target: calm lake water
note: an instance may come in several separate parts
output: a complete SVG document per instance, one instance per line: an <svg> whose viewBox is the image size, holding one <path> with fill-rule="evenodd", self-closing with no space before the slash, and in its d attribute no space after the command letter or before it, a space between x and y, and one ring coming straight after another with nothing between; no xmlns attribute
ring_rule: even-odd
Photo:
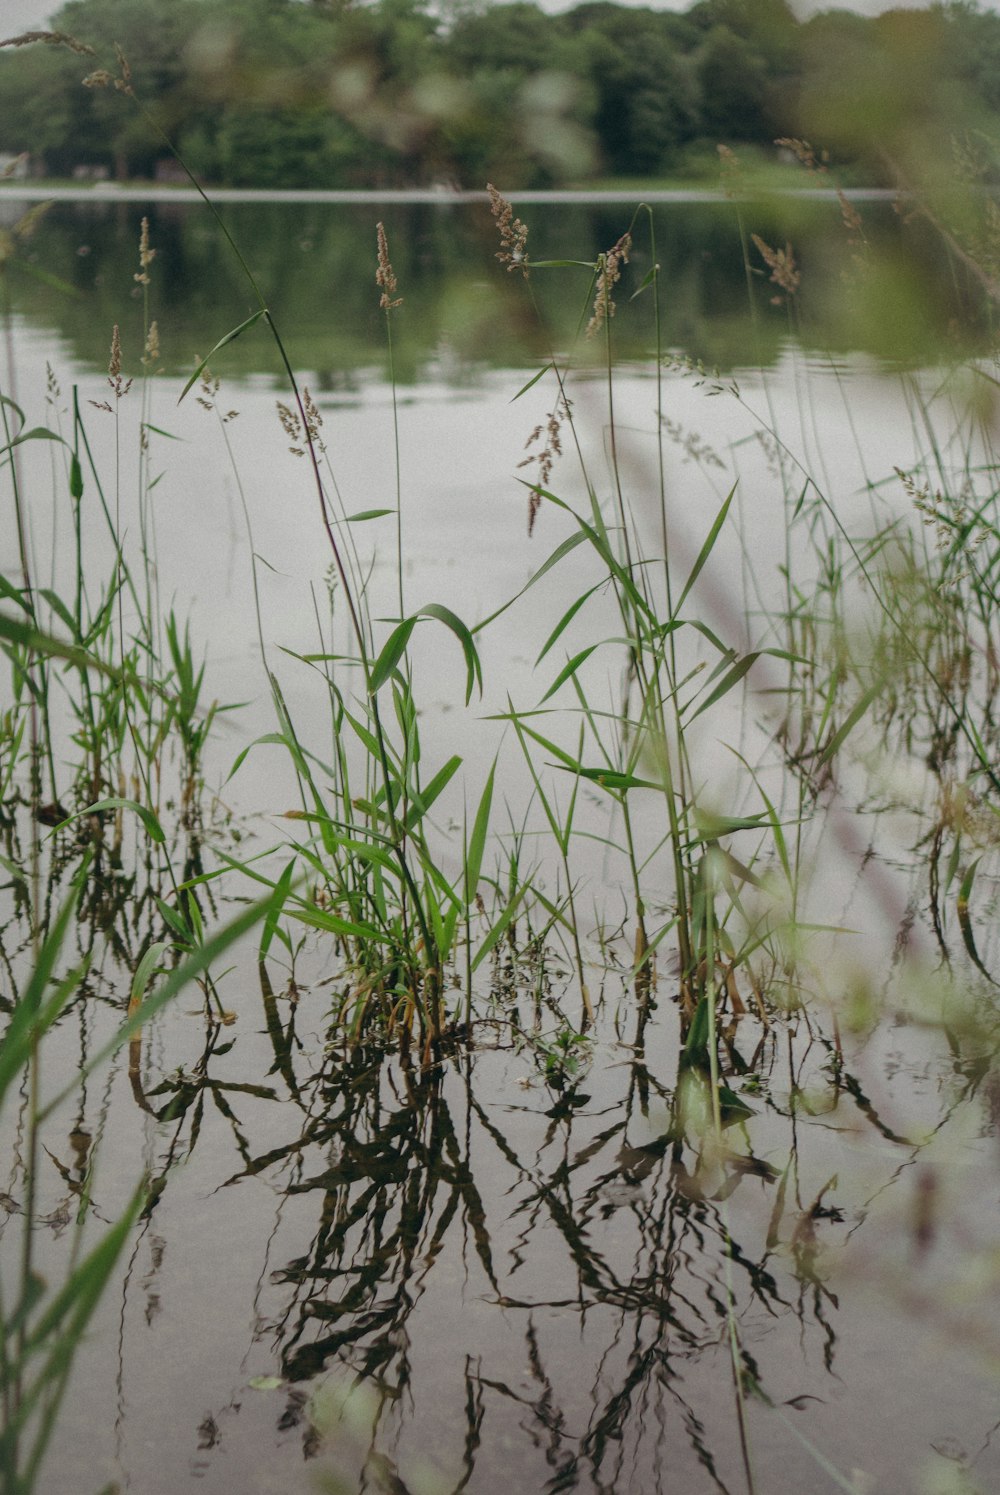
<svg viewBox="0 0 1000 1495"><path fill-rule="evenodd" d="M806 804L771 741L786 708L787 660L762 656L736 696L691 727L702 804L724 815L753 815L766 791L802 866L797 919L806 927L787 1016L764 1024L751 1009L727 1035L731 1085L745 1106L722 1154L672 1128L681 1054L668 940L649 1007L632 990L619 824L600 793L584 795L573 871L599 1020L570 1083L556 1083L545 1057L581 1003L566 955L500 960L484 984L477 1042L432 1066L346 1045L330 1017L345 980L322 940L258 963L252 942L220 983L234 1023L209 1028L193 997L155 1021L134 1074L122 1053L49 1122L37 1217L38 1269L60 1281L71 1204L94 1157L93 1228L119 1215L143 1173L155 1189L79 1355L40 1491L229 1492L714 1492L956 1495L1000 1488L1000 1168L995 985L973 962L931 843L943 792L932 705L894 700ZM135 284L141 203L56 204L11 269L13 384L29 425L67 426L76 387L99 472L120 472L125 540L135 546L140 420L149 424L157 589L207 655L207 696L245 705L221 718L207 757L203 828L177 849L189 872L280 846L298 793L286 754L265 741L228 777L241 748L275 730L265 669L274 670L300 739L322 758L331 730L317 671L294 657L345 645L305 460L292 454L275 406L286 395L275 345L256 327L214 357L214 410L178 397L196 360L255 309L209 215L193 205L150 203L152 305L162 348L145 412L138 382L113 412L102 411L112 324L120 323L126 375L141 375L141 297ZM779 618L799 595L822 599L823 558L845 533L858 547L912 508L892 469L978 463L964 436L969 376L941 373L960 297L928 241L878 205L866 211L871 273L855 276L836 204L785 200L746 206L744 231L797 250L803 309L775 306L763 261L746 270L733 203L658 206L655 256L664 271L663 372L668 532L677 574L688 575L721 503L739 478L730 521L691 595L700 619L735 648L788 646ZM406 607L442 601L473 626L514 596L575 525L548 505L527 537L524 445L557 396L545 378L514 399L549 357L580 348L569 389L580 445L553 468L552 491L586 508L586 470L602 504L612 492L607 381L577 330L590 313L585 270L537 271L538 320L521 277L502 273L485 206L227 204L224 209L314 401L345 513L396 506L394 404L374 270L374 224L384 218L403 305L393 317ZM417 629L413 664L426 763L460 752L466 768L439 803L442 838L455 834L498 752L502 786L496 863L517 829L541 887L556 899L564 878L503 711L536 706L572 653L622 630L611 597L600 587L541 666L536 656L572 601L602 576L579 550L480 635L485 691L465 710L463 656L449 633ZM643 280L654 259L640 228L616 316L615 446L637 532L650 555L660 546L657 365ZM47 1050L45 1084L55 1090L119 1023L135 964L156 924L154 869L126 843L116 883L122 914L90 908L80 925L105 931L86 988ZM71 518L58 450L38 441L19 449L32 508L34 572L59 594L70 584ZM629 227L624 206L530 205L533 257L591 259ZM356 527L375 618L399 616L393 518ZM980 858L973 909L978 959L997 952L994 836L987 826L960 859ZM16 1257L26 1097L3 1116L9 1162L0 1227ZM637 825L652 910L670 907L670 872L655 809ZM11 892L1 934L5 993L16 993L31 951L25 911ZM608 648L586 662L587 687L613 710L622 690L624 651ZM87 576L105 577L112 557L88 478ZM730 1357L730 1301L745 1363L759 1388L740 1423ZM540 729L572 745L579 727L565 685ZM53 902L62 896L67 859L48 841L41 873ZM878 600L863 585L851 595L860 649ZM220 914L255 890L236 876L213 886ZM0 571L18 573L10 510L0 526ZM257 556L265 661L257 637L251 556ZM702 636L689 667L712 655Z"/></svg>

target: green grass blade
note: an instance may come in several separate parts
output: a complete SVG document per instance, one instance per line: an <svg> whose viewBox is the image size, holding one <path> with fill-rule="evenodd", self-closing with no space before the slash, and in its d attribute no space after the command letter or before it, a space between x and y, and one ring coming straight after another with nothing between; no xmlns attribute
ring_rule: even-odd
<svg viewBox="0 0 1000 1495"><path fill-rule="evenodd" d="M560 688L601 645L595 644L585 648L569 660L557 676L553 683L541 698L540 704L543 704L553 696Z"/></svg>
<svg viewBox="0 0 1000 1495"><path fill-rule="evenodd" d="M369 695L375 695L392 675L404 654L418 617L414 615L405 619L394 628L373 666L368 684Z"/></svg>
<svg viewBox="0 0 1000 1495"><path fill-rule="evenodd" d="M419 616L426 616L437 620L450 629L459 641L465 658L467 671L466 706L470 702L474 688L478 685L479 696L482 697L483 685L481 664L472 633L460 618L448 608L440 604L429 604L419 610Z"/></svg>
<svg viewBox="0 0 1000 1495"><path fill-rule="evenodd" d="M465 858L465 897L466 905L471 904L475 897L480 877L487 836L492 803L496 765L497 760L494 759L476 814Z"/></svg>
<svg viewBox="0 0 1000 1495"><path fill-rule="evenodd" d="M734 484L718 513L678 599L674 607L675 615L679 612L714 548L716 542L727 517L736 491L736 485Z"/></svg>
<svg viewBox="0 0 1000 1495"><path fill-rule="evenodd" d="M451 757L426 785L413 795L410 807L406 819L407 830L413 830L454 776L463 761L458 755Z"/></svg>
<svg viewBox="0 0 1000 1495"><path fill-rule="evenodd" d="M186 383L177 401L179 406L204 371L216 353L254 326L260 320L267 315L266 308L261 308L242 323L219 340L206 357L202 359Z"/></svg>
<svg viewBox="0 0 1000 1495"><path fill-rule="evenodd" d="M728 693L748 672L759 656L759 651L752 651L751 653L738 660L725 674L716 686L698 706L688 719L690 723Z"/></svg>
<svg viewBox="0 0 1000 1495"><path fill-rule="evenodd" d="M882 682L880 681L864 692L838 729L832 734L816 760L817 767L824 765L834 757L850 733L866 714L873 701L877 699L882 689Z"/></svg>

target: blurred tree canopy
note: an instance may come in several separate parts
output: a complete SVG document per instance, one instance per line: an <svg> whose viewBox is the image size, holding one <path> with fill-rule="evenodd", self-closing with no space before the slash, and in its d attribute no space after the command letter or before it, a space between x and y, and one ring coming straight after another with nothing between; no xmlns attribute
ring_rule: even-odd
<svg viewBox="0 0 1000 1495"><path fill-rule="evenodd" d="M832 9L800 22L786 0L698 0L683 14L592 0L553 16L526 0L155 0L67 0L51 25L94 50L90 56L59 42L0 49L0 151L27 153L48 176L90 171L144 179L169 170L169 139L199 176L214 184L274 187L372 187L438 183L479 186L489 176L510 188L696 172L719 143L766 147L783 135L809 139L855 180L894 185L918 172L944 187L967 173L995 176L1000 118L1000 16L968 0L940 0L926 9L890 11L875 20ZM116 43L128 59L134 100L113 85L120 73ZM83 76L103 68L112 75L103 86L81 88Z"/></svg>

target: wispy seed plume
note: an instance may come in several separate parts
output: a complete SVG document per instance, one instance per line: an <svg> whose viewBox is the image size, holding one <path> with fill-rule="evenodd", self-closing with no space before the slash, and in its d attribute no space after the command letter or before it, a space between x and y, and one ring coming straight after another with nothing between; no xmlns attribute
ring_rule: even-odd
<svg viewBox="0 0 1000 1495"><path fill-rule="evenodd" d="M528 227L518 218L514 217L512 205L491 182L486 184L490 200L491 211L497 226L502 247L495 257L507 266L508 273L519 269L526 279L530 271L527 250Z"/></svg>
<svg viewBox="0 0 1000 1495"><path fill-rule="evenodd" d="M389 259L387 239L383 223L379 222L377 226L377 260L376 283L381 290L380 307L387 312L401 305L403 298L395 295L398 288L397 280Z"/></svg>
<svg viewBox="0 0 1000 1495"><path fill-rule="evenodd" d="M592 315L586 330L586 336L590 338L595 335L606 320L614 316L615 308L612 291L620 279L623 265L628 263L632 245L632 239L630 233L625 233L608 252L601 256L598 263L597 286Z"/></svg>

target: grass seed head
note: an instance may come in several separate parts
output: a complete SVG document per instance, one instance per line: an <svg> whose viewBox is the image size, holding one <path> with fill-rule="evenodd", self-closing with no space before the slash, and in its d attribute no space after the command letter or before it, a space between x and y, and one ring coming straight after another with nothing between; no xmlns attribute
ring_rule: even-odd
<svg viewBox="0 0 1000 1495"><path fill-rule="evenodd" d="M323 424L322 416L311 395L308 388L303 388L303 408L305 413L306 427L310 442L322 453L326 450L321 434L321 428ZM398 301L390 304L398 305Z"/></svg>
<svg viewBox="0 0 1000 1495"><path fill-rule="evenodd" d="M751 234L752 240L771 272L770 280L777 285L790 297L794 296L799 289L801 275L795 264L794 255L790 243L786 243L785 249L772 249L758 234ZM774 298L779 305L781 298Z"/></svg>
<svg viewBox="0 0 1000 1495"><path fill-rule="evenodd" d="M119 326L114 324L112 336L108 373L108 382L115 394L116 401L124 397L128 392L132 383L132 379L124 380L122 376L122 359Z"/></svg>
<svg viewBox="0 0 1000 1495"><path fill-rule="evenodd" d="M738 196L742 192L743 186L743 170L738 158L731 148L723 144L717 145L723 193L727 198L732 199Z"/></svg>
<svg viewBox="0 0 1000 1495"><path fill-rule="evenodd" d="M146 338L144 354L142 361L145 367L152 367L160 360L160 346L157 320L152 320L149 326Z"/></svg>
<svg viewBox="0 0 1000 1495"><path fill-rule="evenodd" d="M621 277L622 266L628 262L633 240L629 233L625 233L598 261L597 286L592 315L586 330L587 338L594 337L604 322L615 315L615 303L611 293Z"/></svg>
<svg viewBox="0 0 1000 1495"><path fill-rule="evenodd" d="M150 248L149 235L149 223L148 218L144 216L141 221L140 242L139 251L140 271L134 275L134 281L147 287L150 283L150 278L147 272L149 267L156 255L156 250Z"/></svg>
<svg viewBox="0 0 1000 1495"><path fill-rule="evenodd" d="M538 468L537 481L532 487L529 495L528 536L532 535L535 520L541 504L542 490L547 488L555 459L562 454L561 429L563 422L570 417L570 404L564 393L560 392L554 409L548 414L545 424L536 426L525 444L526 450L541 439L544 433L545 443L541 451L525 457L518 465L520 469L536 463Z"/></svg>
<svg viewBox="0 0 1000 1495"><path fill-rule="evenodd" d="M818 155L811 144L806 140L795 137L780 137L775 140L774 144L790 151L801 165L811 172L822 174L827 172L829 156L825 150Z"/></svg>
<svg viewBox="0 0 1000 1495"><path fill-rule="evenodd" d="M304 455L302 423L298 412L279 400L277 407L280 422L290 443L289 450L292 454L300 457Z"/></svg>
<svg viewBox="0 0 1000 1495"><path fill-rule="evenodd" d="M496 258L507 267L508 273L519 269L527 279L529 272L527 249L528 228L519 218L515 218L511 203L503 197L493 183L487 183L492 213L500 236L501 250L497 252Z"/></svg>
<svg viewBox="0 0 1000 1495"><path fill-rule="evenodd" d="M395 296L398 284L389 259L387 240L383 224L380 221L377 225L377 260L376 283L381 290L380 307L387 312L401 305L403 298Z"/></svg>
<svg viewBox="0 0 1000 1495"><path fill-rule="evenodd" d="M64 46L79 55L96 56L94 48L80 41L69 34L61 31L41 30L34 30L0 41L0 48L7 47L17 48L39 42L51 45Z"/></svg>

